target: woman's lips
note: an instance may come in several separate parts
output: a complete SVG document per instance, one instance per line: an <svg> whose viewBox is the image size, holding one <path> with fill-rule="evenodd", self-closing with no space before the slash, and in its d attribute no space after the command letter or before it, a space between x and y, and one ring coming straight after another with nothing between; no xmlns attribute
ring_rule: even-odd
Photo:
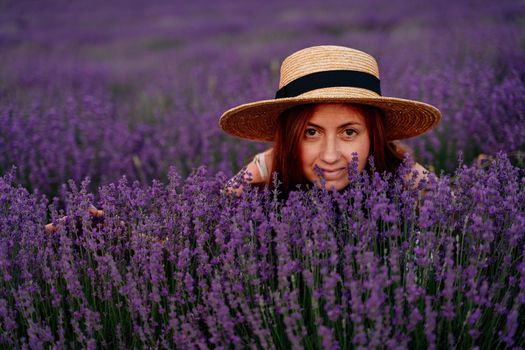
<svg viewBox="0 0 525 350"><path fill-rule="evenodd" d="M334 180L340 178L343 174L345 170L345 168L337 168L339 169L330 170L326 169L322 169L324 178L327 180Z"/></svg>

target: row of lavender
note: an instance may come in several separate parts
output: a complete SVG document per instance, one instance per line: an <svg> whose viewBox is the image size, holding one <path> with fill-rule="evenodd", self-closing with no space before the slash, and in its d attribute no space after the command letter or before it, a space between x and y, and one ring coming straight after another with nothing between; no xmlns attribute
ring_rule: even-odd
<svg viewBox="0 0 525 350"><path fill-rule="evenodd" d="M92 227L86 213L94 199L85 181L79 189L72 182L67 193L68 223L60 224L58 232L50 236L41 230L47 219L47 200L12 184L13 175L0 178L0 347L41 349L48 348L238 348L287 349L410 348L523 348L525 344L525 179L523 169L512 166L502 153L486 168L460 166L453 177L429 177L426 195L401 183L407 167L395 176L360 176L353 166L351 186L342 193L314 190L291 193L286 201L277 200L278 192L247 190L239 197L221 192L226 178L223 174L212 176L202 168L184 180L172 169L167 185L156 182L147 188L123 180L102 188L99 205L106 211L105 224Z"/></svg>
<svg viewBox="0 0 525 350"><path fill-rule="evenodd" d="M57 194L61 184L71 178L79 181L90 175L93 187L115 181L123 175L147 183L155 178L167 179L168 168L173 165L184 176L200 164L231 175L266 145L236 140L223 134L218 127L218 117L227 109L243 102L272 98L277 87L279 63L287 54L309 45L340 44L368 51L379 59L384 95L420 99L438 106L443 111L443 121L436 130L419 139L408 141L424 164L438 170L454 170L457 150L462 150L468 164L480 153L493 154L500 150L507 151L518 163L525 146L525 105L523 32L519 30L525 7L513 1L485 2L426 2L417 6L410 0L393 5L357 1L350 4L327 0L320 9L315 1L265 2L260 4L237 2L218 8L206 0L174 5L162 1L114 3L97 2L66 4L59 2L6 4L0 15L0 171L5 173L15 166L17 180L30 190L37 189L49 195Z"/></svg>

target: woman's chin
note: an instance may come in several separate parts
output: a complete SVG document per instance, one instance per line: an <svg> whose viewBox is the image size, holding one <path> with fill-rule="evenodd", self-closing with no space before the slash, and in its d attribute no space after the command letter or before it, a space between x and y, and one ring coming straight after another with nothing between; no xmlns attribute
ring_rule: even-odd
<svg viewBox="0 0 525 350"><path fill-rule="evenodd" d="M327 190L334 190L338 191L343 189L348 186L349 183L348 180L343 179L339 179L337 180L325 180L324 182L324 186L321 186L321 182L319 181L315 181L316 186L320 187L324 187Z"/></svg>

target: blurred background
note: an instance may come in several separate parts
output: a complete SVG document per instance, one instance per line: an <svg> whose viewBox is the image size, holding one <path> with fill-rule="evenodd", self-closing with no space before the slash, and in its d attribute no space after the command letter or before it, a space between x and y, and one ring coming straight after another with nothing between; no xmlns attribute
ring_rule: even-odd
<svg viewBox="0 0 525 350"><path fill-rule="evenodd" d="M411 0L389 1L311 1L167 1L0 1L0 176L15 167L17 181L30 190L54 196L68 179L79 181L89 175L93 187L118 180L122 176L148 184L154 178L164 179L171 165L184 177L200 165L232 175L269 144L243 141L224 134L218 127L218 119L224 111L241 103L273 98L278 85L280 63L287 55L307 46L329 44L349 46L372 54L379 62L383 95L421 100L439 107L443 116L440 126L421 137L406 141L422 164L437 172L452 173L457 166L459 150L467 164L474 162L479 154L493 155L500 150L508 153L513 161L522 167L525 141L525 1L419 1Z"/></svg>

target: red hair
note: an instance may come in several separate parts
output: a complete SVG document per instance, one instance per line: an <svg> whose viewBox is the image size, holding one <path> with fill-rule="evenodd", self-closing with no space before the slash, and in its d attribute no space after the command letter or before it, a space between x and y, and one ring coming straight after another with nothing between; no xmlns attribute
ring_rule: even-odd
<svg viewBox="0 0 525 350"><path fill-rule="evenodd" d="M306 186L311 185L310 181L302 174L301 151L300 147L308 121L312 115L317 104L304 104L285 110L279 117L277 130L274 141L272 165L269 174L276 172L280 183L279 188L285 194L296 189L297 185ZM402 162L405 149L399 145L387 141L385 130L383 113L375 107L364 105L350 104L363 113L370 140L370 155L374 156L375 171L381 172L385 171L394 172ZM271 175L267 183L273 188L273 180ZM368 161L365 169L370 175L371 171Z"/></svg>

